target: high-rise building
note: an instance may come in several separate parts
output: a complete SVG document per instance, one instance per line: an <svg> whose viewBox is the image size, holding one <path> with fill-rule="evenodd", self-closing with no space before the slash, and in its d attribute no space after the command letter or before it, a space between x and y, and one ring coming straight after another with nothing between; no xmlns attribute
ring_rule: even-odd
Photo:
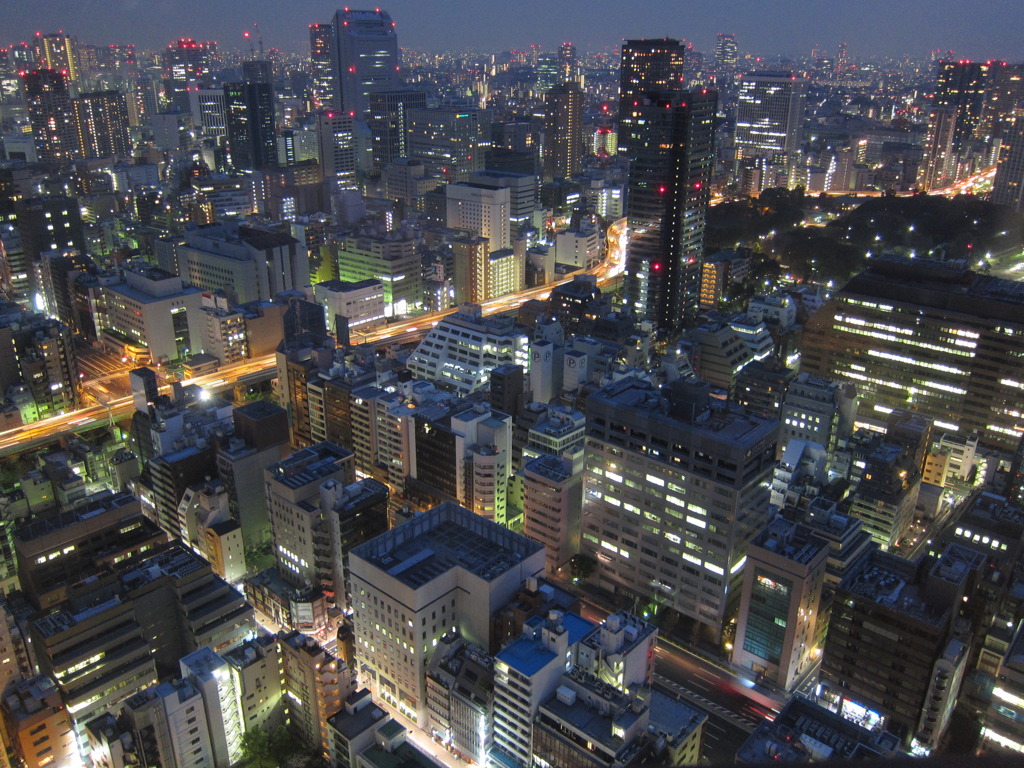
<svg viewBox="0 0 1024 768"><path fill-rule="evenodd" d="M356 140L353 131L353 119L347 113L336 110L327 110L319 113L317 117L317 127L319 150L319 159L325 183L330 194L346 190L357 190L357 181Z"/></svg>
<svg viewBox="0 0 1024 768"><path fill-rule="evenodd" d="M858 419L880 423L894 409L911 409L931 419L939 430L979 434L979 444L1012 452L1017 447L1024 429L1018 414L1023 373L1017 356L1018 338L1024 331L1021 310L1024 300L1017 283L970 272L963 263L943 263L886 257L871 260L871 267L854 278L807 321L803 337L801 370L823 378L855 383L860 397Z"/></svg>
<svg viewBox="0 0 1024 768"><path fill-rule="evenodd" d="M83 158L131 157L132 147L127 106L124 95L118 91L108 90L81 94L73 103L73 110L78 141Z"/></svg>
<svg viewBox="0 0 1024 768"><path fill-rule="evenodd" d="M763 528L769 515L769 486L775 464L775 451L779 428L776 421L711 408L708 385L684 380L674 382L668 398L660 394L652 385L637 378L626 378L591 395L587 400L587 451L581 547L597 561L596 576L602 586L643 603L664 604L700 624L717 639L730 606L740 595L747 545Z"/></svg>
<svg viewBox="0 0 1024 768"><path fill-rule="evenodd" d="M71 37L62 32L44 34L37 34L33 42L35 51L36 65L39 69L48 69L60 72L64 75L71 86L78 86L80 75L75 43Z"/></svg>
<svg viewBox="0 0 1024 768"><path fill-rule="evenodd" d="M408 141L409 121L409 111L413 109L426 109L426 92L406 89L393 89L370 93L368 97L369 109L366 119L371 134L374 169L379 172L400 159L409 157Z"/></svg>
<svg viewBox="0 0 1024 768"><path fill-rule="evenodd" d="M335 239L332 249L336 254L339 279L350 282L358 282L369 279L383 282L385 311L386 317L401 316L421 306L423 299L422 255L420 251L421 237L414 228L402 226L390 232L381 232L374 230L365 230L339 236Z"/></svg>
<svg viewBox="0 0 1024 768"><path fill-rule="evenodd" d="M0 391L7 392L22 385L28 401L21 407L23 421L27 422L50 417L79 407L77 359L72 332L68 326L41 313L28 312L8 303L0 314Z"/></svg>
<svg viewBox="0 0 1024 768"><path fill-rule="evenodd" d="M198 84L203 85L208 80L211 70L211 52L209 43L200 43L190 38L182 38L169 44L163 55L163 76L164 98L169 111L187 112L189 108L188 97L188 89Z"/></svg>
<svg viewBox="0 0 1024 768"><path fill-rule="evenodd" d="M490 252L511 247L510 222L510 189L488 184L464 182L446 185L444 189L446 198L446 224L451 229L462 229L471 230L475 235L487 239Z"/></svg>
<svg viewBox="0 0 1024 768"><path fill-rule="evenodd" d="M996 173L993 180L992 203L1008 206L1019 212L1024 209L1024 109L1013 109L1012 118L1005 124L1001 138L1001 146Z"/></svg>
<svg viewBox="0 0 1024 768"><path fill-rule="evenodd" d="M277 165L277 156L273 89L269 82L247 82L225 84L224 89L226 132L231 166L237 170L260 170Z"/></svg>
<svg viewBox="0 0 1024 768"><path fill-rule="evenodd" d="M559 179L571 179L581 171L583 150L583 93L576 82L567 81L548 90L545 99L544 178L548 180Z"/></svg>
<svg viewBox="0 0 1024 768"><path fill-rule="evenodd" d="M582 72L576 48L574 44L570 42L563 42L560 47L558 53L558 59L560 83L567 83L571 82L581 85Z"/></svg>
<svg viewBox="0 0 1024 768"><path fill-rule="evenodd" d="M929 120L924 156L919 175L919 183L926 189L948 186L968 173L972 165L968 162L971 146L982 124L991 63L965 61L939 60L937 64L935 93Z"/></svg>
<svg viewBox="0 0 1024 768"><path fill-rule="evenodd" d="M680 93L684 92L684 55L685 47L680 41L667 39L629 40L623 43L621 54L620 77L619 126L618 145L620 153L632 158L635 146L643 144L643 138L638 131L641 127L637 121L641 118L632 114L634 106L639 106L644 98L650 98L652 94Z"/></svg>
<svg viewBox="0 0 1024 768"><path fill-rule="evenodd" d="M544 562L543 546L448 501L353 549L349 554L357 659L360 677L377 696L419 724L427 723L426 671L441 637L456 630L468 641L489 648L492 613L509 601L526 579L542 573Z"/></svg>
<svg viewBox="0 0 1024 768"><path fill-rule="evenodd" d="M309 24L311 82L312 99L315 107L319 109L327 109L336 108L334 68L334 32L332 24Z"/></svg>
<svg viewBox="0 0 1024 768"><path fill-rule="evenodd" d="M715 69L721 73L730 73L736 70L738 63L738 50L735 35L730 33L718 33L716 37L715 53Z"/></svg>
<svg viewBox="0 0 1024 768"><path fill-rule="evenodd" d="M33 677L15 679L4 690L0 710L7 747L16 764L25 768L43 768L48 765L69 765L80 764L71 715L52 676L38 675Z"/></svg>
<svg viewBox="0 0 1024 768"><path fill-rule="evenodd" d="M850 384L820 379L803 371L790 384L784 395L781 411L778 416L782 426L779 448L781 452L792 439L812 441L825 447L829 454L833 453L838 442L849 437L853 429L853 423L857 405L856 388Z"/></svg>
<svg viewBox="0 0 1024 768"><path fill-rule="evenodd" d="M484 169L484 156L489 144L489 131L486 114L483 110L448 107L413 109L408 110L408 154L411 159L422 161L428 175L438 176L450 182L465 181L472 174Z"/></svg>
<svg viewBox="0 0 1024 768"><path fill-rule="evenodd" d="M369 93L397 88L400 83L398 75L400 62L395 24L386 10L358 10L346 8L337 12L333 19L333 63L335 82L335 104L328 105L341 110L362 121L369 109Z"/></svg>
<svg viewBox="0 0 1024 768"><path fill-rule="evenodd" d="M66 76L60 70L42 69L22 74L22 88L36 145L36 154L40 161L69 161L81 156L75 125L74 113Z"/></svg>
<svg viewBox="0 0 1024 768"><path fill-rule="evenodd" d="M695 320L698 307L706 218L714 156L713 142L717 92L696 89L688 94L641 99L627 107L631 119L636 121L630 152L631 165L627 206L630 230L634 233L627 252L624 288L627 303L637 316L654 322L661 331L670 333Z"/></svg>
<svg viewBox="0 0 1024 768"><path fill-rule="evenodd" d="M790 72L780 71L756 71L741 77L736 110L735 142L738 161L748 158L756 158L766 161L774 171L762 179L762 188L777 186L793 186L799 183L800 155L808 81Z"/></svg>

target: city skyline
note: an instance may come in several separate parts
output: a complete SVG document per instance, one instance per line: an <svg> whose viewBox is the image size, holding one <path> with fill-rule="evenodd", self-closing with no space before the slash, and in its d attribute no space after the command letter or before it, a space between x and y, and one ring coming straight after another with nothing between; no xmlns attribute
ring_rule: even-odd
<svg viewBox="0 0 1024 768"><path fill-rule="evenodd" d="M773 3L739 0L724 4L701 3L673 9L653 0L644 0L626 5L603 0L587 3L570 0L555 5L532 0L504 7L488 4L482 20L479 3L449 0L426 4L397 0L385 5L397 24L402 46L412 49L443 50L474 48L485 50L523 49L535 44L552 51L564 40L572 40L580 51L609 50L625 38L682 37L702 51L711 52L716 32L735 33L741 54L807 56L814 47L833 53L840 42L847 42L852 59L888 56L924 57L929 50L950 50L962 58L1024 60L1024 49L1014 31L1024 26L1024 5L989 4L971 8L971 26L963 26L963 5L952 0L908 0L897 7L880 1L810 3L805 0L779 0ZM217 40L223 49L245 49L251 43L242 34L258 23L265 47L304 54L308 48L308 25L328 20L338 8L334 3L314 3L282 21L272 0L254 0L243 5L235 0L215 0L200 5L186 0L169 0L144 7L138 0L120 0L116 3L82 3L43 16L31 5L17 5L7 13L5 45L61 29L84 42L99 44L131 42L142 48L158 50L177 37ZM912 39L906 32L905 19L913 19L916 25ZM138 14L145 11L148 21L140 25Z"/></svg>

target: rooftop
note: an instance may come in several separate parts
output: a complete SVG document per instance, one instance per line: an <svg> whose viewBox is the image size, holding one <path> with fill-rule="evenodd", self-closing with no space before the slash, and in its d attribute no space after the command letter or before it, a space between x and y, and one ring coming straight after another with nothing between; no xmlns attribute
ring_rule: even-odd
<svg viewBox="0 0 1024 768"><path fill-rule="evenodd" d="M457 566L489 582L515 567L524 559L544 549L542 545L471 512L452 502L444 502L424 514L353 549L351 554L368 562L410 587L419 588Z"/></svg>
<svg viewBox="0 0 1024 768"><path fill-rule="evenodd" d="M577 644L594 631L596 625L574 613L557 611L556 624L550 617L534 616L525 623L523 634L504 648L495 658L525 676L531 677L549 664L557 655L550 651L542 639L542 632L546 629L558 632L559 628L566 633L569 648Z"/></svg>
<svg viewBox="0 0 1024 768"><path fill-rule="evenodd" d="M294 490L306 485L317 482L337 471L342 461L352 456L352 452L329 442L321 442L293 453L267 470L271 475L274 481Z"/></svg>

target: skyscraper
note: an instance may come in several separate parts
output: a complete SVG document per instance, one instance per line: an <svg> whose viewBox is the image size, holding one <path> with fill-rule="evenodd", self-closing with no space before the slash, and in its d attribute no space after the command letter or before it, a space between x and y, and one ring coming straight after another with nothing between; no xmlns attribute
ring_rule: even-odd
<svg viewBox="0 0 1024 768"><path fill-rule="evenodd" d="M310 46L310 58L312 82L312 94L314 105L319 108L331 108L336 106L335 81L333 73L334 45L334 32L331 24L310 24L309 28Z"/></svg>
<svg viewBox="0 0 1024 768"><path fill-rule="evenodd" d="M190 38L183 38L169 44L163 55L164 79L164 96L169 111L189 111L188 86L196 82L203 83L210 71L210 48L208 43L199 43Z"/></svg>
<svg viewBox="0 0 1024 768"><path fill-rule="evenodd" d="M428 175L443 177L446 181L467 181L470 175L484 168L484 154L489 143L488 138L490 133L485 110L463 109L452 107L435 108L413 109L408 110L409 139L408 150L410 159L421 161L426 168Z"/></svg>
<svg viewBox="0 0 1024 768"><path fill-rule="evenodd" d="M387 11L380 10L355 10L346 8L338 11L333 18L334 42L335 106L361 120L369 108L368 95L372 92L398 87L399 54L395 25Z"/></svg>
<svg viewBox="0 0 1024 768"><path fill-rule="evenodd" d="M563 179L571 179L581 171L583 150L583 130L582 126L583 106L583 93L576 81L567 80L548 91L545 100L544 180Z"/></svg>
<svg viewBox="0 0 1024 768"><path fill-rule="evenodd" d="M717 93L703 89L684 94L639 99L629 107L630 119L636 122L633 137L627 208L630 229L634 234L628 249L624 289L627 303L639 317L654 321L661 331L670 333L694 319L698 306L700 283L700 262L703 256L705 222L709 196L708 188L713 168L713 121L717 105Z"/></svg>
<svg viewBox="0 0 1024 768"><path fill-rule="evenodd" d="M1013 117L1003 130L1000 153L996 173L993 180L992 203L1009 206L1018 212L1024 209L1024 109L1016 109Z"/></svg>
<svg viewBox="0 0 1024 768"><path fill-rule="evenodd" d="M735 71L738 63L738 49L734 33L718 33L716 38L715 55L715 69L720 72L726 73Z"/></svg>
<svg viewBox="0 0 1024 768"><path fill-rule="evenodd" d="M558 56L558 60L561 82L573 82L580 84L582 73L576 49L573 43L569 42L563 42L559 49Z"/></svg>
<svg viewBox="0 0 1024 768"><path fill-rule="evenodd" d="M37 157L42 161L68 161L81 156L75 129L74 114L66 78L59 70L43 69L25 73L22 77L22 87L36 144Z"/></svg>
<svg viewBox="0 0 1024 768"><path fill-rule="evenodd" d="M990 64L978 62L942 60L937 63L936 85L926 141L925 154L920 170L919 183L926 189L948 185L966 175L968 166L964 163L977 130L981 124Z"/></svg>
<svg viewBox="0 0 1024 768"><path fill-rule="evenodd" d="M257 170L276 166L276 145L273 92L271 84L262 82L227 83L224 87L228 147L232 167L236 169Z"/></svg>
<svg viewBox="0 0 1024 768"><path fill-rule="evenodd" d="M742 76L736 111L735 141L738 161L750 157L764 159L778 170L762 181L762 188L774 186L782 180L786 186L793 186L800 181L796 176L799 165L799 153L802 136L808 81L789 72L777 71L759 71ZM780 173L785 179L779 179Z"/></svg>
<svg viewBox="0 0 1024 768"><path fill-rule="evenodd" d="M618 147L620 153L631 157L634 145L642 141L636 135L637 127L636 118L632 114L632 106L638 106L644 95L682 92L684 85L684 47L679 41L665 38L654 40L645 39L624 41L621 52L620 77L619 128Z"/></svg>
<svg viewBox="0 0 1024 768"><path fill-rule="evenodd" d="M369 95L369 110L367 121L371 133L374 168L378 171L382 171L390 164L400 159L409 157L408 141L409 121L409 112L413 109L426 109L426 92L406 89L375 92Z"/></svg>
<svg viewBox="0 0 1024 768"><path fill-rule="evenodd" d="M319 145L319 158L325 182L330 194L357 188L356 173L356 157L355 138L353 132L353 118L346 113L335 110L327 110L319 113L317 117L317 126Z"/></svg>
<svg viewBox="0 0 1024 768"><path fill-rule="evenodd" d="M36 61L36 66L41 69L51 69L62 73L70 84L77 85L80 73L73 40L63 32L58 32L44 35L37 33L34 42Z"/></svg>
<svg viewBox="0 0 1024 768"><path fill-rule="evenodd" d="M123 94L115 90L108 90L83 94L73 102L73 110L78 141L84 158L121 157L131 157L132 147L126 100Z"/></svg>

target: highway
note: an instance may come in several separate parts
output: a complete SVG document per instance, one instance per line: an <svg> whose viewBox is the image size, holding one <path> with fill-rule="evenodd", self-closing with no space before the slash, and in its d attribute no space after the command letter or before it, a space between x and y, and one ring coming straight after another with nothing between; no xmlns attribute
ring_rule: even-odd
<svg viewBox="0 0 1024 768"><path fill-rule="evenodd" d="M100 377L81 382L83 399L90 395L98 404L88 405L71 412L0 432L0 458L16 453L41 447L66 432L81 432L128 415L133 409L131 396L114 396L104 384L107 377L118 375L115 371L93 369ZM355 342L379 344L388 342L407 343L416 340L445 317L457 311L455 307L398 321L364 333L357 332ZM276 364L275 354L265 356L223 366L215 372L184 381L183 384L194 384L213 390L230 388L239 378L271 372ZM624 269L626 236L623 219L608 227L608 253L605 260L583 273L596 275L600 286L616 285ZM573 275L562 280L487 301L482 304L484 314L489 315L513 310L529 299L546 299L554 286L571 281Z"/></svg>

